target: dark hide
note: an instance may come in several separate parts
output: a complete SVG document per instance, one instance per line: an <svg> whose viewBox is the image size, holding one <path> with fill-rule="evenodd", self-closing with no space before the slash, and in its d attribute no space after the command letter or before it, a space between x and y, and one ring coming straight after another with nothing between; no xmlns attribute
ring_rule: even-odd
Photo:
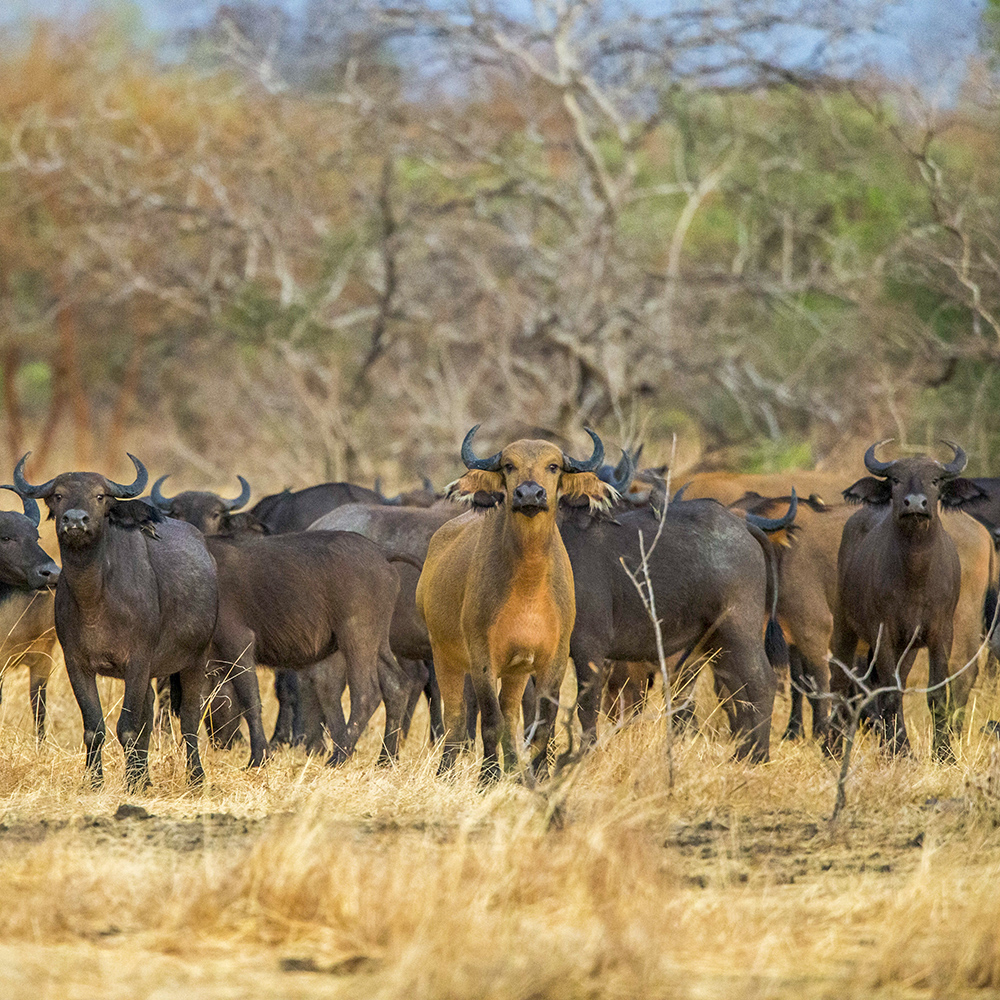
<svg viewBox="0 0 1000 1000"><path fill-rule="evenodd" d="M377 493L364 487L344 482L318 484L296 492L288 490L262 498L254 507L242 514L232 516L233 527L242 530L257 525L266 534L272 535L305 530L321 516L345 504L354 503L380 504L380 499Z"/></svg>
<svg viewBox="0 0 1000 1000"><path fill-rule="evenodd" d="M389 628L399 587L398 575L376 544L353 533L313 531L267 537L251 533L230 537L210 536L207 541L218 566L220 599L218 624L213 643L213 657L223 671L252 677L255 687L257 663L301 670L342 651L344 660L343 685L351 691L351 716L345 725L342 714L330 724L335 747L329 763L339 763L353 752L356 742L381 700L385 699L387 716L385 741L380 760L395 758L407 700L400 669L389 645ZM242 706L259 724L260 703Z"/></svg>
<svg viewBox="0 0 1000 1000"><path fill-rule="evenodd" d="M662 621L665 652L668 656L696 646L695 653L720 650L713 664L716 687L723 698L737 743L736 754L759 762L769 759L770 718L777 683L764 651L762 628L766 612L766 567L763 552L740 519L712 500L672 502L666 512L664 529L649 559L658 616ZM600 520L579 509L563 509L559 527L573 567L577 613L570 651L577 672L579 713L586 740L594 741L606 660L658 661L655 636L648 612L620 562L621 557L633 572L640 566L639 531L649 547L657 531L658 517L650 508L616 514L617 520Z"/></svg>
<svg viewBox="0 0 1000 1000"><path fill-rule="evenodd" d="M190 525L166 518L141 501L115 499L111 491L117 485L94 473L67 473L46 484L45 499L56 525L63 567L56 592L55 622L67 669L83 718L88 770L96 783L103 781L101 753L105 737L105 725L96 682L98 673L125 680L125 692L117 729L126 757L126 777L130 791L148 786L148 750L153 706L152 679L179 672L183 690L181 722L191 780L201 780L203 773L198 751L197 736L207 649L215 625L217 609L216 571L201 534ZM146 472L141 469L136 493Z"/></svg>
<svg viewBox="0 0 1000 1000"><path fill-rule="evenodd" d="M367 504L349 504L328 513L313 525L314 529L354 531L379 544L384 550L408 556L420 563L426 555L430 538L439 527L464 511L460 505L450 503L430 508L397 507ZM443 729L440 696L431 658L430 643L426 626L416 607L415 592L419 573L400 561L396 566L400 579L400 589L393 616L389 643L397 657L423 662L427 673L427 681L418 687L421 671L419 667L410 668L411 685L408 700L408 716L412 713L421 693L426 695L431 718L431 739L436 742Z"/></svg>
<svg viewBox="0 0 1000 1000"><path fill-rule="evenodd" d="M827 747L839 751L849 719L846 697L853 692L853 666L859 641L879 650L872 668L871 683L880 688L892 688L879 695L875 703L884 740L894 753L909 753L909 742L904 722L902 691L918 650L927 647L930 667L928 701L934 724L933 751L939 760L953 760L949 737L947 680L953 637L953 623L960 590L960 561L954 542L942 525L938 507L959 508L982 493L971 480L956 478L928 456L916 456L885 464L885 473L861 479L844 491L845 500L866 504L845 524L838 557L838 593L832 642L831 687L835 697L833 727Z"/></svg>
<svg viewBox="0 0 1000 1000"><path fill-rule="evenodd" d="M52 592L60 572L58 566L39 545L37 527L34 520L18 512L0 510L0 685L8 670L22 663L28 665L30 700L38 740L45 738L46 684L52 670L55 636Z"/></svg>

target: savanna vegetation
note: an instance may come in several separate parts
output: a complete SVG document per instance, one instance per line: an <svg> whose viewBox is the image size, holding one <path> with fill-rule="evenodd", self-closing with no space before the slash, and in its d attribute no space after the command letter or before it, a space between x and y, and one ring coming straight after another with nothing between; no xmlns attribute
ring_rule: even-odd
<svg viewBox="0 0 1000 1000"><path fill-rule="evenodd" d="M943 96L868 71L855 57L882 4L860 5L853 21L822 0L651 8L570 0L505 13L506 5L314 2L293 17L276 5L233 3L178 38L152 38L122 11L6 25L0 53L0 462L8 469L29 448L33 481L76 467L127 475L126 448L178 488L210 486L232 495L239 472L261 493L336 478L399 487L454 478L460 437L478 421L491 441L537 432L573 445L588 422L609 442L645 441L649 459L757 470L814 465L854 469L869 442L894 434L906 447L952 437L969 451L971 475L1000 471L1000 184L994 22L984 16L982 55ZM789 702L779 695L770 764L738 764L706 677L699 698L700 733L668 744L661 702L540 788L508 781L483 794L468 756L453 781L438 780L423 708L396 767L376 768L380 714L341 770L284 749L260 772L243 770L247 750L204 751L208 785L189 789L173 734L156 737L150 794L126 802L120 746L109 739L105 788L84 784L80 716L63 672L52 679L49 737L36 747L23 675L10 672L0 708L0 995L15 997L281 996L456 998L962 996L1000 991L1000 746L987 722L1000 717L996 680L979 681L953 765L933 764L923 696L906 700L915 758L889 761L864 734L854 751L845 808L832 823L838 769L813 743L779 743ZM101 699L114 719L122 688L105 681ZM567 748L572 685L566 684L560 749ZM784 43L807 30L810 51Z"/></svg>

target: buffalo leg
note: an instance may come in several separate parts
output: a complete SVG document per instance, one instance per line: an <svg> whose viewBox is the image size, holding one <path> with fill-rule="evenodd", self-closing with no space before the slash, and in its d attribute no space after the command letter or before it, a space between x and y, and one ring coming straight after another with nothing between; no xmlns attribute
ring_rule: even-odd
<svg viewBox="0 0 1000 1000"><path fill-rule="evenodd" d="M410 682L401 735L404 739L408 738L414 713L421 697L426 691L429 680L429 671L424 660L409 660L396 658Z"/></svg>
<svg viewBox="0 0 1000 1000"><path fill-rule="evenodd" d="M746 630L727 623L719 631L719 641L722 651L714 668L716 677L722 681L731 694L734 716L730 725L737 741L736 754L737 759L749 758L753 763L766 762L769 758L770 725L777 682L759 641L748 640L747 635L753 636L755 629Z"/></svg>
<svg viewBox="0 0 1000 1000"><path fill-rule="evenodd" d="M126 775L126 786L130 793L142 790L149 786L148 764L148 738L143 741L143 725L148 701L150 710L150 725L152 720L152 690L149 678L143 674L133 679L126 677L124 698L117 726L117 736L125 752ZM143 750L144 742L147 749Z"/></svg>
<svg viewBox="0 0 1000 1000"><path fill-rule="evenodd" d="M880 649L875 666L876 682L880 690L877 696L878 716L883 742L893 755L908 755L911 751L903 714L903 697L906 681L918 649L912 647L898 659L898 652L888 642Z"/></svg>
<svg viewBox="0 0 1000 1000"><path fill-rule="evenodd" d="M260 767L269 755L268 745L262 725L262 710L257 672L254 665L241 663L236 664L231 673L230 679L244 716L247 722L250 740L250 757L247 767Z"/></svg>
<svg viewBox="0 0 1000 1000"><path fill-rule="evenodd" d="M482 787L499 781L500 771L498 749L504 726L502 713L487 655L479 657L479 665L474 661L471 674L479 708L481 732L483 745L483 757L478 784Z"/></svg>
<svg viewBox="0 0 1000 1000"><path fill-rule="evenodd" d="M430 741L432 745L442 739L444 732L441 695L434 666L433 660L425 660L428 671L428 678L424 691L427 700L430 717Z"/></svg>
<svg viewBox="0 0 1000 1000"><path fill-rule="evenodd" d="M672 717L670 721L675 733L696 732L698 727L695 711L695 687L701 668L701 658L692 658L693 645L682 654L676 666L677 676L676 684L672 685L671 692ZM669 672L663 679L664 685L672 684Z"/></svg>
<svg viewBox="0 0 1000 1000"><path fill-rule="evenodd" d="M501 746L503 753L503 770L509 773L515 769L518 762L517 739L517 726L522 710L522 703L529 678L527 674L505 676L501 683L499 702L504 724L501 736ZM525 731L534 721L534 714L529 723L529 718L526 714L524 718Z"/></svg>
<svg viewBox="0 0 1000 1000"><path fill-rule="evenodd" d="M46 723L48 670L44 673L36 672L36 668L32 665L30 677L30 702L35 725L36 736L37 742L42 742L45 737Z"/></svg>
<svg viewBox="0 0 1000 1000"><path fill-rule="evenodd" d="M74 693L82 714L84 729L84 743L86 750L86 770L94 787L100 787L103 783L102 749L105 741L106 729L96 682L96 675L85 673L67 664L67 670Z"/></svg>
<svg viewBox="0 0 1000 1000"><path fill-rule="evenodd" d="M357 742L380 701L377 660L377 654L373 657L365 651L345 643L343 650L347 666L347 683L350 693L351 709L342 743L336 745L327 763L333 767L342 763L354 752Z"/></svg>
<svg viewBox="0 0 1000 1000"><path fill-rule="evenodd" d="M804 658L797 646L792 645L789 650L790 686L791 708L788 722L782 738L786 740L796 740L802 737L804 728L803 719L803 707L804 693L812 694L811 687L804 668Z"/></svg>
<svg viewBox="0 0 1000 1000"><path fill-rule="evenodd" d="M857 680L854 670L854 664L859 638L857 634L842 615L838 615L835 621L829 661L829 671L831 699L831 708L824 749L829 755L838 756L843 752L845 740L852 724L851 720L855 710L851 702L857 691Z"/></svg>
<svg viewBox="0 0 1000 1000"><path fill-rule="evenodd" d="M338 651L299 673L299 689L307 754L326 752L325 733L329 733L335 747L343 747L346 742L346 721L344 716L342 698L347 685L347 665L343 654Z"/></svg>
<svg viewBox="0 0 1000 1000"><path fill-rule="evenodd" d="M299 678L296 671L289 669L276 669L274 683L275 693L278 703L278 714L271 743L275 745L294 745L302 741L303 735L303 725L299 686Z"/></svg>
<svg viewBox="0 0 1000 1000"><path fill-rule="evenodd" d="M438 772L439 776L448 773L453 767L460 752L468 746L467 738L468 734L466 688L470 683L468 675L465 671L448 667L435 652L434 662L442 704L444 728L442 738L443 750Z"/></svg>
<svg viewBox="0 0 1000 1000"><path fill-rule="evenodd" d="M577 679L578 692L577 701L577 712L582 729L584 745L592 746L597 740L598 717L605 681L605 662L603 657L591 655L581 651L579 657L573 656Z"/></svg>
<svg viewBox="0 0 1000 1000"><path fill-rule="evenodd" d="M474 749L479 727L479 706L474 685L470 674L464 674L463 695L465 710L466 746L470 749Z"/></svg>
<svg viewBox="0 0 1000 1000"><path fill-rule="evenodd" d="M933 753L936 759L943 762L954 763L955 758L950 739L951 722L949 704L948 664L951 644L949 636L933 643L928 647L929 665L929 676L927 700L933 723Z"/></svg>
<svg viewBox="0 0 1000 1000"><path fill-rule="evenodd" d="M531 751L530 768L537 779L547 778L549 771L549 748L557 716L559 704L559 693L569 652L563 651L561 664L550 664L546 669L537 671L535 683L537 698L536 722L531 743Z"/></svg>
<svg viewBox="0 0 1000 1000"><path fill-rule="evenodd" d="M204 772L199 753L198 742L198 731L200 726L203 688L204 684L204 670L200 664L180 672L180 725L186 753L186 764L189 783L200 784L204 781Z"/></svg>
<svg viewBox="0 0 1000 1000"><path fill-rule="evenodd" d="M386 719L383 745L376 763L386 764L398 759L400 733L404 726L411 688L415 690L418 699L423 683L415 682L412 675L407 674L400 665L386 643L379 653L378 680L380 690L385 707Z"/></svg>

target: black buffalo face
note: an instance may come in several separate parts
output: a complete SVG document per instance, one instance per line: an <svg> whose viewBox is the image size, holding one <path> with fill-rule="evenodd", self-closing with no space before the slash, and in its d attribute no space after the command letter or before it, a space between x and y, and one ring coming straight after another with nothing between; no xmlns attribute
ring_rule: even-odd
<svg viewBox="0 0 1000 1000"><path fill-rule="evenodd" d="M860 480L843 492L848 502L863 503L879 506L891 504L892 516L902 531L915 532L927 530L938 517L938 503L948 508L956 508L980 497L983 493L972 481L958 476L965 463L965 454L955 445L956 459L945 466L924 454L883 463L874 458L874 444L865 456L866 465L875 475Z"/></svg>
<svg viewBox="0 0 1000 1000"><path fill-rule="evenodd" d="M57 477L49 494L44 498L55 526L60 545L72 548L86 547L98 540L103 532L105 522L116 499L112 494L104 477L94 473L69 473Z"/></svg>
<svg viewBox="0 0 1000 1000"><path fill-rule="evenodd" d="M40 546L37 528L28 517L12 511L0 511L0 583L26 589L40 589L54 586L59 576L59 567Z"/></svg>
<svg viewBox="0 0 1000 1000"><path fill-rule="evenodd" d="M162 485L169 476L163 475L154 483L151 493L152 503L160 512L193 525L206 535L229 534L234 531L232 512L245 505L250 496L250 486L242 476L238 476L241 486L241 493L231 500L209 491L184 491L172 497L163 494Z"/></svg>
<svg viewBox="0 0 1000 1000"><path fill-rule="evenodd" d="M199 491L186 491L173 498L168 509L164 511L168 516L191 523L206 535L225 533L229 530L229 511L225 502L215 493Z"/></svg>

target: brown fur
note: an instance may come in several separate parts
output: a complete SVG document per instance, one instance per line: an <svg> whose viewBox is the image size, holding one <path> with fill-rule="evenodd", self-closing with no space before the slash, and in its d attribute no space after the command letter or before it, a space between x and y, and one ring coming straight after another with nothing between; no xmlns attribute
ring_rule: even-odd
<svg viewBox="0 0 1000 1000"><path fill-rule="evenodd" d="M501 453L501 472L470 471L449 488L449 495L504 491L504 502L484 513L474 509L444 525L433 535L417 590L417 604L429 631L445 714L445 748L440 771L448 771L461 747L465 713L463 694L465 674L471 674L481 712L484 753L481 782L498 778L498 742L502 741L506 769L517 761L514 738L522 696L529 674L535 674L539 695L539 716L533 739L533 768L544 771L560 686L568 661L570 636L576 616L572 569L556 524L558 501L567 489L600 503L608 499L608 488L593 475L562 472L562 451L544 440L521 440L507 446ZM531 483L545 490L545 507L528 514L517 510L515 490Z"/></svg>

